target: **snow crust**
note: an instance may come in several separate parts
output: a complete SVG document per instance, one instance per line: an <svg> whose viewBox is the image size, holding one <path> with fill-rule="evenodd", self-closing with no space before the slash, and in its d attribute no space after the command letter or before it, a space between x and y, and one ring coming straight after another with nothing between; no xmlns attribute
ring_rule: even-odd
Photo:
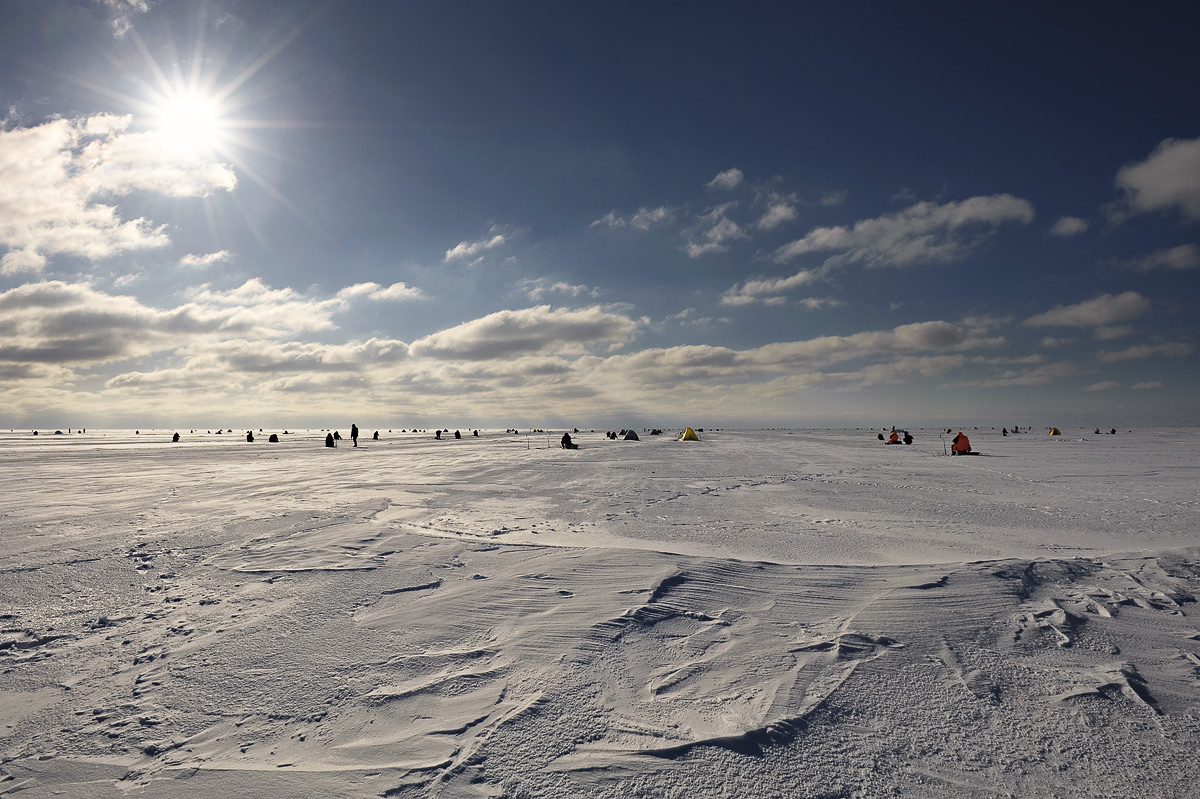
<svg viewBox="0 0 1200 799"><path fill-rule="evenodd" d="M91 431L62 436L0 436L0 795L116 797L797 797L962 796L1163 797L1190 795L1200 775L1200 510L1200 429L1010 434L967 429L978 457L946 457L937 431L914 430L914 445L885 446L872 431L709 431L696 443L643 434L641 441L610 441L599 431L574 435L579 451L561 450L556 435L486 431L461 439L381 430L381 440L325 448L323 431L254 436L154 431Z"/></svg>

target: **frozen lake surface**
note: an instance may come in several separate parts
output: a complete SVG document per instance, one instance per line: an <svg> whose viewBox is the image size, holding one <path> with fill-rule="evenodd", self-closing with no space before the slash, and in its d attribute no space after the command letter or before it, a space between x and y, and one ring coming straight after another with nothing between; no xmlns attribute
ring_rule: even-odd
<svg viewBox="0 0 1200 799"><path fill-rule="evenodd" d="M0 794L118 797L249 795L269 797L992 796L1187 796L1200 776L1200 627L1194 617L1200 589L1200 429L1019 434L966 429L980 457L947 458L937 431L915 430L913 446L884 446L871 431L712 431L696 443L643 434L641 442L609 441L598 431L578 434L579 451L558 449L558 434L448 437L381 431L381 440L326 449L317 430L246 442L241 434L110 431L57 435L0 434L0 618Z"/></svg>

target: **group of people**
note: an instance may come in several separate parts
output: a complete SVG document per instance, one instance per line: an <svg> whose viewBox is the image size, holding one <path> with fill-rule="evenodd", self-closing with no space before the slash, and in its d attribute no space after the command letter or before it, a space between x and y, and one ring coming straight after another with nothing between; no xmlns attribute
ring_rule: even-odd
<svg viewBox="0 0 1200 799"><path fill-rule="evenodd" d="M329 448L336 447L338 441L342 439L339 431L335 430L328 433L325 440L325 446ZM360 433L359 429L356 424L352 424L350 434L354 447L358 447L358 440ZM379 431L374 431L372 438L374 440L379 440Z"/></svg>
<svg viewBox="0 0 1200 799"><path fill-rule="evenodd" d="M907 430L899 431L892 427L890 436L885 442L886 445L892 445L902 443L906 445L911 445L914 439ZM884 440L884 436L881 432L878 436L879 440Z"/></svg>

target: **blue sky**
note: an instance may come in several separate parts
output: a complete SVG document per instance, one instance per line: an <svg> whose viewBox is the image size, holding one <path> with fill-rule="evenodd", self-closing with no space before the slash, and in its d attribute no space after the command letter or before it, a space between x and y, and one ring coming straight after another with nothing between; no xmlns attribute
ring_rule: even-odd
<svg viewBox="0 0 1200 799"><path fill-rule="evenodd" d="M1177 3L1102 10L1094 4L1055 3L1051 8L746 3L312 3L7 0L0 18L0 426L64 426L498 426L1128 425L1197 423L1197 337L1200 309L1200 12Z"/></svg>

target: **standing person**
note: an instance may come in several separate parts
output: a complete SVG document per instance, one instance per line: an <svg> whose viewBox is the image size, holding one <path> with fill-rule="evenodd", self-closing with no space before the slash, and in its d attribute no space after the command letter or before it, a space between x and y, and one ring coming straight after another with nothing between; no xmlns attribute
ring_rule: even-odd
<svg viewBox="0 0 1200 799"><path fill-rule="evenodd" d="M357 441L359 434L359 430L356 424L352 424L351 430L350 434L353 442L353 446L357 448Z"/></svg>

